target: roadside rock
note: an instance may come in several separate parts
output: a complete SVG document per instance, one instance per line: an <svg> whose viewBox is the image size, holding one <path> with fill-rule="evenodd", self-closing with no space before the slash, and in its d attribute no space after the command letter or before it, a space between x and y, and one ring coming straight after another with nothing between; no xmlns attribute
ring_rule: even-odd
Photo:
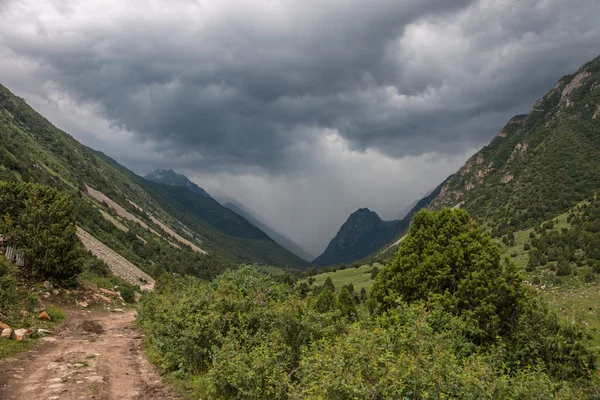
<svg viewBox="0 0 600 400"><path fill-rule="evenodd" d="M0 329L5 329L10 328L10 326L2 322L0 322Z"/></svg>
<svg viewBox="0 0 600 400"><path fill-rule="evenodd" d="M99 290L104 293L112 296L116 296L119 295L115 292L104 288L100 288Z"/></svg>
<svg viewBox="0 0 600 400"><path fill-rule="evenodd" d="M11 336L13 331L12 330L9 326L8 328L6 328L2 329L2 331L0 335L0 338L10 339Z"/></svg>
<svg viewBox="0 0 600 400"><path fill-rule="evenodd" d="M46 311L42 311L38 316L39 319L46 320L50 321L51 319L47 312Z"/></svg>
<svg viewBox="0 0 600 400"><path fill-rule="evenodd" d="M98 294L94 294L93 297L95 299L99 299L105 302L106 303L111 303L112 301L111 299L105 296Z"/></svg>
<svg viewBox="0 0 600 400"><path fill-rule="evenodd" d="M18 329L14 331L14 332L16 340L20 342L27 338L33 332L29 329Z"/></svg>
<svg viewBox="0 0 600 400"><path fill-rule="evenodd" d="M43 284L43 285L46 290L50 290L53 289L53 286L49 281L45 281Z"/></svg>
<svg viewBox="0 0 600 400"><path fill-rule="evenodd" d="M37 334L40 335L50 335L51 333L51 331L46 329L39 328L37 331Z"/></svg>

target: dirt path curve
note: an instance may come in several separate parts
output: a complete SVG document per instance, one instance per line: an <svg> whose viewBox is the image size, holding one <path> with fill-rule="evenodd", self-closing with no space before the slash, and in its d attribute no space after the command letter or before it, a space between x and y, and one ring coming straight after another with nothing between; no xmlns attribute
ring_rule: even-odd
<svg viewBox="0 0 600 400"><path fill-rule="evenodd" d="M134 318L134 311L116 312L91 312L76 310L67 311L67 321L50 337L42 339L45 343L29 353L23 359L0 363L0 400L57 400L86 399L112 400L131 399L179 399L166 389L159 376L145 358L141 346L142 338L132 325Z"/></svg>

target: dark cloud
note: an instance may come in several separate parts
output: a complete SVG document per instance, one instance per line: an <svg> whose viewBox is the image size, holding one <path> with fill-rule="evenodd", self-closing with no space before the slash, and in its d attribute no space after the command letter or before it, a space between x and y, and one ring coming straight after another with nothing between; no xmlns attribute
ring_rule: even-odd
<svg viewBox="0 0 600 400"><path fill-rule="evenodd" d="M22 95L53 120L92 147L99 148L141 173L155 167L185 168L219 189L212 177L227 175L233 183L237 177L285 180L289 186L273 181L262 190L291 190L301 203L316 187L325 193L320 203L345 204L336 211L325 207L313 217L313 222L328 214L333 219L317 240L324 244L354 208L373 205L348 187L366 185L349 178L357 175L345 153L358 152L365 167L381 156L397 161L387 168L404 168L399 172L422 180L424 187L398 187L395 201L371 200L391 216L454 170L428 170L419 160L420 170L409 171L407 160L433 153L449 158L444 168L457 167L466 152L485 144L513 114L526 112L536 99L549 90L562 74L570 73L600 52L599 2L595 0L516 0L512 1L386 0L367 2L360 0L215 1L126 2L118 1L0 0L0 80ZM291 230L305 218L301 213L280 224ZM363 179L388 189L388 182L364 174ZM336 168L322 160L325 154L346 167ZM335 151L326 149L331 138L344 144ZM275 219L291 213L280 208L271 212ZM270 203L257 194L246 202ZM296 236L314 236L306 226ZM346 182L333 192L333 182Z"/></svg>

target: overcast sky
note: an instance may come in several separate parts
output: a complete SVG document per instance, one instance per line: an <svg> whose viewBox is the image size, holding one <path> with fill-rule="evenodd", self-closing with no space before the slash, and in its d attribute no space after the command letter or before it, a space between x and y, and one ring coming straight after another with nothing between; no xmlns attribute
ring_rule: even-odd
<svg viewBox="0 0 600 400"><path fill-rule="evenodd" d="M0 82L22 97L47 118L85 144L102 151L142 175L156 168L176 168L212 194L231 197L317 256L352 211L367 206L388 220L459 168L472 152L489 142L513 114L524 113L565 74L574 72L580 65L600 54L600 1L596 0L208 0L130 1L116 0L0 0Z"/></svg>

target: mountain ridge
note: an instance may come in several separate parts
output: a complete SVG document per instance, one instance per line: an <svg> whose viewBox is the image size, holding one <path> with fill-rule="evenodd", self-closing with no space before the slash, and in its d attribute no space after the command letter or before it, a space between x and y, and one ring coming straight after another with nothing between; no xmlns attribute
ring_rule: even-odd
<svg viewBox="0 0 600 400"><path fill-rule="evenodd" d="M192 192L201 196L209 198L212 197L202 188L188 179L185 175L177 173L170 169L156 169L151 173L143 177L147 180L171 186L181 186L185 187Z"/></svg>

